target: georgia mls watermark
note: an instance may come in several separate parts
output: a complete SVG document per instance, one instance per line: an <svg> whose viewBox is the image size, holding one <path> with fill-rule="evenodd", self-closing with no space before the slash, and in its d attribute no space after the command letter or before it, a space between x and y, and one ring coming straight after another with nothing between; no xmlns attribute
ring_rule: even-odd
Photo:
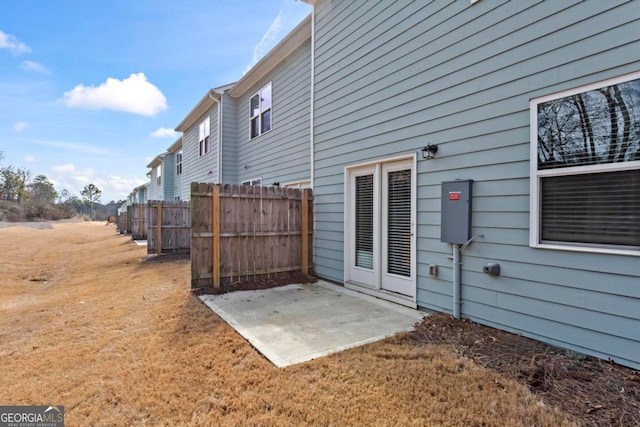
<svg viewBox="0 0 640 427"><path fill-rule="evenodd" d="M0 406L0 427L64 427L64 406Z"/></svg>

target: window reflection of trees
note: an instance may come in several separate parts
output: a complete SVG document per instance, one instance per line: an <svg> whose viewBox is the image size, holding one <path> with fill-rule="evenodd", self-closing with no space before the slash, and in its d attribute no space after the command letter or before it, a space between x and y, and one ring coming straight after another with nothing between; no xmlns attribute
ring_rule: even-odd
<svg viewBox="0 0 640 427"><path fill-rule="evenodd" d="M546 169L633 161L640 160L640 79L629 81L538 104L537 114L538 128L538 169Z"/></svg>

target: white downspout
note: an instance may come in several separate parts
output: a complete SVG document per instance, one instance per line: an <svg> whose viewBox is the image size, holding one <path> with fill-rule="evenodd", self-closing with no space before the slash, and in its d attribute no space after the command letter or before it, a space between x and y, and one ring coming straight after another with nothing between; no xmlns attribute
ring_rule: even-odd
<svg viewBox="0 0 640 427"><path fill-rule="evenodd" d="M221 102L217 99L212 96L211 90L208 95L210 99L216 103L218 108L217 115L217 148L218 152L217 154L218 158L217 183L221 183L221 170L220 166L221 162L221 109Z"/></svg>

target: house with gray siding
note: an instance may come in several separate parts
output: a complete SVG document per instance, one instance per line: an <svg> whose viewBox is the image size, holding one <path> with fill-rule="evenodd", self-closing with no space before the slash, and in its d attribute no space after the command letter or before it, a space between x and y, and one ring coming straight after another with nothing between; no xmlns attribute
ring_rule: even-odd
<svg viewBox="0 0 640 427"><path fill-rule="evenodd" d="M311 47L311 16L304 20L236 83L228 92L232 107L226 115L226 128L230 131L223 147L228 148L223 154L224 182L242 184L279 185L283 186L310 187L310 139Z"/></svg>
<svg viewBox="0 0 640 427"><path fill-rule="evenodd" d="M640 369L640 58L640 7L633 1L533 1L353 2L326 0L305 0L312 5L312 143L314 203L314 268L319 276L365 293L419 309L444 312ZM261 90L261 80L249 92Z"/></svg>
<svg viewBox="0 0 640 427"><path fill-rule="evenodd" d="M164 200L163 170L164 172L163 162L165 153L156 156L147 166L150 170L148 171L146 176L150 180L148 192L148 200Z"/></svg>
<svg viewBox="0 0 640 427"><path fill-rule="evenodd" d="M189 200L190 182L205 182L270 186L275 184L283 186L310 187L311 159L310 141L311 47L311 17L309 16L291 32L236 83L209 90L174 130L181 133L182 185L181 200Z"/></svg>
<svg viewBox="0 0 640 427"><path fill-rule="evenodd" d="M172 160L172 168L169 170L167 165L165 174L171 174L172 190L173 200L178 201L188 199L187 194L190 190L185 185L183 177L183 168L182 137L179 137L171 146L167 148L167 156L170 156Z"/></svg>

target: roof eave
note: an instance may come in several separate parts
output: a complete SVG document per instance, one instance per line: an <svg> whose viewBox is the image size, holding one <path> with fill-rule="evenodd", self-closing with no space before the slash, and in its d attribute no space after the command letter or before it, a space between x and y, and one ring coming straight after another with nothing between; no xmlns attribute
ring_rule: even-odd
<svg viewBox="0 0 640 427"><path fill-rule="evenodd" d="M151 168L150 169L155 167L161 163L167 153L163 153L155 157L147 166L147 168Z"/></svg>
<svg viewBox="0 0 640 427"><path fill-rule="evenodd" d="M217 92L216 89L210 89L198 103L176 127L174 131L181 132L185 132L195 124L197 120L209 110L213 107L214 101L210 98L213 97L219 100L221 96L221 93Z"/></svg>
<svg viewBox="0 0 640 427"><path fill-rule="evenodd" d="M182 136L180 136L171 146L167 148L167 152L173 153L180 150L179 149L182 147Z"/></svg>

